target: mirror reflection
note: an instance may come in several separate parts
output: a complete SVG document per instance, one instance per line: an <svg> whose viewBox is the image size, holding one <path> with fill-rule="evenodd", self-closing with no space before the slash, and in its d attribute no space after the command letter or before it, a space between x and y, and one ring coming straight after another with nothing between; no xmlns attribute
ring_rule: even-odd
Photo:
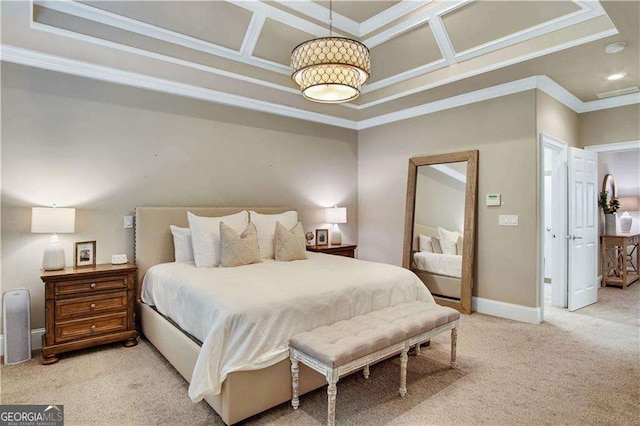
<svg viewBox="0 0 640 426"><path fill-rule="evenodd" d="M433 295L458 300L462 297L462 276L465 206L467 183L467 161L417 166L413 231L413 243L411 259L411 268L421 279L429 289Z"/></svg>

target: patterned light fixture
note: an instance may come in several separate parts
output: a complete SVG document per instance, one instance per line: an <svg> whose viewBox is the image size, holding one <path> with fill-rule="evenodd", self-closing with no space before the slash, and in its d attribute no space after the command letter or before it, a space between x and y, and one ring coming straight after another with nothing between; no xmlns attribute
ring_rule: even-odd
<svg viewBox="0 0 640 426"><path fill-rule="evenodd" d="M348 38L332 36L332 2L330 2L329 37L313 39L305 42L293 49L291 59L291 66L292 78L301 89L302 94L305 98L315 102L326 103L339 103L346 102L356 99L360 94L361 86L368 80L370 72L370 55L369 50L364 44Z"/></svg>

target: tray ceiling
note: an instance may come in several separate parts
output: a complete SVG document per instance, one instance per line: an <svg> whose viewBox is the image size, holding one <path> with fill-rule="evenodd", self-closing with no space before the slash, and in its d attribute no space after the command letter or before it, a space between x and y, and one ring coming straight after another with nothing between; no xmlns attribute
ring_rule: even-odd
<svg viewBox="0 0 640 426"><path fill-rule="evenodd" d="M2 37L4 59L15 56L41 54L42 61L67 60L118 72L159 85L165 80L167 86L182 87L192 93L202 89L202 97L220 93L219 99L238 99L248 107L275 105L300 111L312 120L339 123L357 121L389 113L435 88L451 85L474 76L492 72L616 35L620 33L598 1L483 1L461 0L439 1L334 1L334 32L363 42L371 49L372 75L360 98L349 105L318 105L302 99L289 76L290 51L298 44L311 38L327 35L328 1L44 1L2 2ZM581 101L593 101L596 95L582 86L575 89ZM637 75L637 62L627 75ZM638 27L627 19L623 25Z"/></svg>

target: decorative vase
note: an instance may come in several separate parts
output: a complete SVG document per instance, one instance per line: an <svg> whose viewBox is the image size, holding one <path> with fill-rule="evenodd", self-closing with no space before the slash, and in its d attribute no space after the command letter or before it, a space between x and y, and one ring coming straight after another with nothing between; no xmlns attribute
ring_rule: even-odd
<svg viewBox="0 0 640 426"><path fill-rule="evenodd" d="M631 230L633 220L631 216L630 216L628 212L624 212L620 219L621 232L624 233L629 233Z"/></svg>
<svg viewBox="0 0 640 426"><path fill-rule="evenodd" d="M605 234L608 235L616 235L616 217L615 213L611 214L605 214Z"/></svg>

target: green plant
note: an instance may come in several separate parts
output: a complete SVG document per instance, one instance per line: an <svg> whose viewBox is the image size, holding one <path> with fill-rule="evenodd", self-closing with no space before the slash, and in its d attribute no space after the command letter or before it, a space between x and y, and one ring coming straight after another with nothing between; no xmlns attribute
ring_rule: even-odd
<svg viewBox="0 0 640 426"><path fill-rule="evenodd" d="M619 201L616 197L612 197L608 201L608 191L602 191L599 195L598 205L602 208L605 214L615 214L620 206Z"/></svg>

